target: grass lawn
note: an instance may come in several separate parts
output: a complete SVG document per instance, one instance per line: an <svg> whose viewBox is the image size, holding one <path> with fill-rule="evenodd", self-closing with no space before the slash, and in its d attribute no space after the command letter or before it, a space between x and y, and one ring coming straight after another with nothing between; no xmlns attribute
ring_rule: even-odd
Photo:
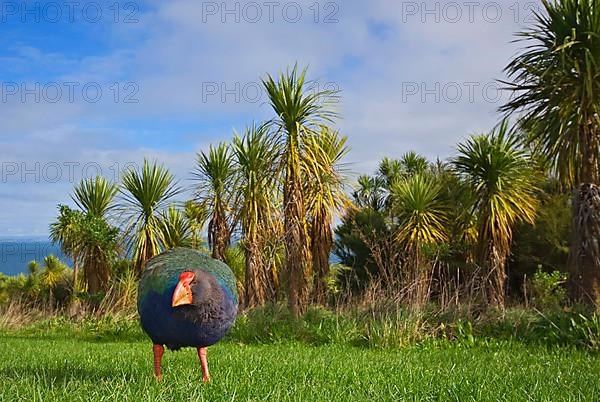
<svg viewBox="0 0 600 402"><path fill-rule="evenodd" d="M416 346L394 350L362 349L344 345L310 346L302 344L244 345L225 343L209 348L209 360L213 381L207 385L201 384L199 364L193 349L165 353L163 364L164 382L157 385L152 376L151 346L149 342L112 342L84 340L66 336L38 337L0 334L0 401L82 400L132 400L147 401L220 400L328 401L404 400L519 401L600 400L600 359L589 352L557 347L549 349L506 342L468 347L445 343Z"/></svg>

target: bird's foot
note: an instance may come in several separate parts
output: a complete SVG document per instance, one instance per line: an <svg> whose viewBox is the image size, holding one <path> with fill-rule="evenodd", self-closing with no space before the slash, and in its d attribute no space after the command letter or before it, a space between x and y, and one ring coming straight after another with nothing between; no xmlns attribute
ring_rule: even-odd
<svg viewBox="0 0 600 402"><path fill-rule="evenodd" d="M160 375L155 376L157 382L160 383L163 381L163 377L162 374Z"/></svg>
<svg viewBox="0 0 600 402"><path fill-rule="evenodd" d="M203 376L202 380L204 384L205 383L206 385L206 383L210 383L212 381L210 376Z"/></svg>

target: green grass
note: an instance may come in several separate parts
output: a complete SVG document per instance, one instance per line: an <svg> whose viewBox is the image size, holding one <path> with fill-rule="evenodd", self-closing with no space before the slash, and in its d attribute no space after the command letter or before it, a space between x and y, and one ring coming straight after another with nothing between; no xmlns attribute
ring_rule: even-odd
<svg viewBox="0 0 600 402"><path fill-rule="evenodd" d="M165 380L158 385L152 377L151 343L137 340L123 341L95 341L58 333L44 336L17 333L0 333L0 400L13 401L127 400L160 401L207 400L211 401L248 400L296 401L437 400L485 401L502 400L521 401L600 400L600 359L593 353L573 348L537 346L505 341L481 342L470 347L444 341L426 343L399 349L359 348L341 344L314 346L298 343L284 343L269 345L244 345L229 341L209 348L209 362L214 382L206 385L201 383L199 364L192 349L166 353L163 365Z"/></svg>

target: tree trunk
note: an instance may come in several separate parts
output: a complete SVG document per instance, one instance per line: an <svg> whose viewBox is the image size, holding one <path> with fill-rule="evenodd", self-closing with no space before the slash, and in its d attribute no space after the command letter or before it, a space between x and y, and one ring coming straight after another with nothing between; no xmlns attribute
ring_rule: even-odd
<svg viewBox="0 0 600 402"><path fill-rule="evenodd" d="M225 253L227 248L229 244L229 231L227 226L227 222L225 216L219 215L211 222L211 226L212 234L211 238L212 242L212 258L222 261L225 261Z"/></svg>
<svg viewBox="0 0 600 402"><path fill-rule="evenodd" d="M49 305L51 309L54 309L54 299L53 290L50 286L49 291Z"/></svg>
<svg viewBox="0 0 600 402"><path fill-rule="evenodd" d="M411 271L410 275L412 282L410 285L411 293L409 298L413 309L416 311L420 311L422 307L426 305L429 300L430 282L430 273L429 262L424 260L421 255L421 247L418 243L415 247L416 249L412 256Z"/></svg>
<svg viewBox="0 0 600 402"><path fill-rule="evenodd" d="M308 235L305 222L306 216L301 183L299 157L296 152L294 145L288 145L288 161L286 171L286 183L284 191L284 219L286 262L288 306L293 315L297 317L303 314L306 310L308 302L308 283L307 278L310 272L310 252L307 242Z"/></svg>
<svg viewBox="0 0 600 402"><path fill-rule="evenodd" d="M95 271L95 267L93 265L86 261L86 264L84 265L84 269L86 276L88 287L88 293L93 295L98 293L101 287L100 285L100 281L99 277Z"/></svg>
<svg viewBox="0 0 600 402"><path fill-rule="evenodd" d="M154 251L152 246L153 242L152 241L152 236L146 230L143 235L145 237L144 242L144 248L137 258L135 262L136 271L138 280L140 278L142 273L145 268L147 261L154 257ZM84 265L84 270L86 269L85 266L87 265L88 259L84 257L85 258ZM87 273L86 276L87 279Z"/></svg>
<svg viewBox="0 0 600 402"><path fill-rule="evenodd" d="M600 300L600 188L594 184L587 183L579 186L573 195L572 214L572 221L573 233L569 261L569 291L573 300L584 303L598 309Z"/></svg>
<svg viewBox="0 0 600 402"><path fill-rule="evenodd" d="M72 317L77 316L80 310L81 304L80 300L76 296L77 291L78 293L79 287L78 279L79 273L79 258L77 254L73 254L73 290L70 301L69 306L69 315Z"/></svg>
<svg viewBox="0 0 600 402"><path fill-rule="evenodd" d="M325 214L321 214L312 221L311 240L311 245L314 279L313 298L315 303L323 305L327 302L328 285L327 281L330 269L329 260L330 255L333 244L333 237L329 221Z"/></svg>
<svg viewBox="0 0 600 402"><path fill-rule="evenodd" d="M267 302L277 302L277 298L280 290L280 281L282 276L281 269L277 262L277 251L272 248L272 244L262 250L264 267L266 278L266 298ZM271 234L267 234L266 237L273 235Z"/></svg>
<svg viewBox="0 0 600 402"><path fill-rule="evenodd" d="M246 263L245 284L245 308L251 308L264 305L266 301L266 293L267 281L264 264L262 257L262 253L255 237L253 236L247 239L247 243L245 246Z"/></svg>
<svg viewBox="0 0 600 402"><path fill-rule="evenodd" d="M78 282L79 264L79 260L77 254L73 255L73 292L75 293L78 289Z"/></svg>
<svg viewBox="0 0 600 402"><path fill-rule="evenodd" d="M110 265L102 251L96 249L96 252L86 257L83 262L84 272L88 286L88 293L93 294L97 294L98 292L106 290L108 286Z"/></svg>
<svg viewBox="0 0 600 402"><path fill-rule="evenodd" d="M430 285L431 279L429 263L425 266L421 266L417 268L416 281L416 287L415 292L414 303L416 307L416 310L420 311L429 301L430 295Z"/></svg>
<svg viewBox="0 0 600 402"><path fill-rule="evenodd" d="M505 283L506 279L505 266L506 257L502 255L502 254L495 245L491 244L489 246L489 252L487 260L488 270L487 269L486 291L488 302L491 306L503 311L505 308Z"/></svg>
<svg viewBox="0 0 600 402"><path fill-rule="evenodd" d="M493 228L499 224L492 224L492 214L487 207L483 212L480 218L480 225L478 231L478 246L477 250L479 266L483 269L485 296L489 305L504 312L505 304L505 283L506 279L505 266L506 260L510 252L510 246L512 239L512 228L507 228L506 237L501 237Z"/></svg>

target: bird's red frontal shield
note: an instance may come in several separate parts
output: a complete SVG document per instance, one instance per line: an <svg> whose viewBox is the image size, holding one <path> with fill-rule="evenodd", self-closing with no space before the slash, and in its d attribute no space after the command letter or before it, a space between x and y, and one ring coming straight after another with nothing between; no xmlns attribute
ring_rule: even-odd
<svg viewBox="0 0 600 402"><path fill-rule="evenodd" d="M192 293L190 285L195 276L193 272L183 272L180 276L179 281L174 291L172 299L172 307L175 307L183 305L190 305L193 301Z"/></svg>

